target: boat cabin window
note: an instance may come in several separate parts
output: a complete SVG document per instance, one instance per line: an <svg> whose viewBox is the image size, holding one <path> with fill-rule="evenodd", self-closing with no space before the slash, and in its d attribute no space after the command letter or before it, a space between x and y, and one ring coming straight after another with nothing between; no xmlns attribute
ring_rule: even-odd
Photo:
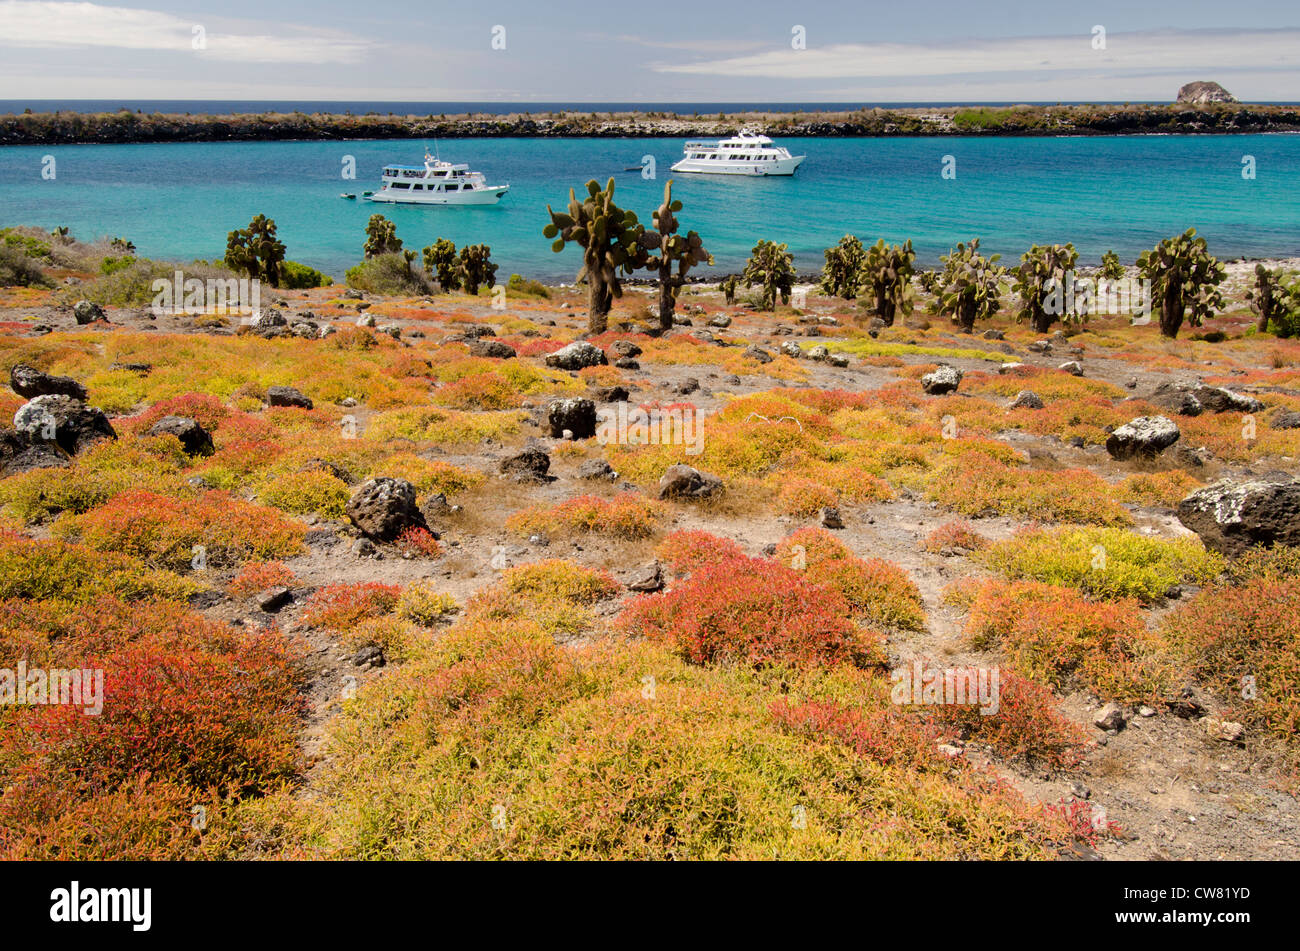
<svg viewBox="0 0 1300 951"><path fill-rule="evenodd" d="M401 189L405 190L410 188L410 183L402 182L391 182L391 187L395 189Z"/></svg>
<svg viewBox="0 0 1300 951"><path fill-rule="evenodd" d="M448 191L456 191L460 188L459 184L453 183L449 183L444 187Z"/></svg>

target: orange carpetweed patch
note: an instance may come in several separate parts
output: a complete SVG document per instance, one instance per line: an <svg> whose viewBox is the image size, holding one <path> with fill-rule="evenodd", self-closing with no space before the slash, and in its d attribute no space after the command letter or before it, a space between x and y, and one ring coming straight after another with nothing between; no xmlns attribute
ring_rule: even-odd
<svg viewBox="0 0 1300 951"><path fill-rule="evenodd" d="M392 611L401 595L401 586L372 582L328 585L315 592L308 601L303 616L304 624L340 630L350 628L365 619L381 616Z"/></svg>

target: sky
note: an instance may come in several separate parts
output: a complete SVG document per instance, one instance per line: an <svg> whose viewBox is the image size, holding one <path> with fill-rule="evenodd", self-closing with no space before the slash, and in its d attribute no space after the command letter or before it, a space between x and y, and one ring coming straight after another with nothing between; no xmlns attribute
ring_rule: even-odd
<svg viewBox="0 0 1300 951"><path fill-rule="evenodd" d="M1216 80L1242 101L1300 101L1300 3L1275 0L1165 0L1056 4L1033 0L981 3L970 0L745 0L595 4L588 0L383 0L367 4L329 0L272 0L73 2L58 0L0 0L0 99L261 99L266 100L586 102L788 102L1171 101L1182 84L1195 80Z"/></svg>

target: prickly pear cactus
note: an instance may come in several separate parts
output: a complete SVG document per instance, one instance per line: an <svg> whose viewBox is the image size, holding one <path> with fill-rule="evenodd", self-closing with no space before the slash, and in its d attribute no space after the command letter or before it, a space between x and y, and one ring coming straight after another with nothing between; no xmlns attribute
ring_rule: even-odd
<svg viewBox="0 0 1300 951"><path fill-rule="evenodd" d="M862 270L865 262L866 252L860 239L853 235L845 235L834 248L824 249L825 262L820 287L826 294L847 299L853 299L857 297L863 276Z"/></svg>
<svg viewBox="0 0 1300 951"><path fill-rule="evenodd" d="M1077 313L1066 313L1064 304L1067 294L1066 284L1073 281L1073 271L1079 255L1070 242L1064 245L1033 246L1022 255L1020 265L1012 272L1014 276L1013 288L1020 298L1020 306L1016 314L1017 321L1028 321L1038 333L1046 333L1056 321L1080 321L1085 315Z"/></svg>
<svg viewBox="0 0 1300 951"><path fill-rule="evenodd" d="M672 199L671 191L673 183L671 179L665 184L663 204L651 214L656 225L654 231L644 230L638 238L640 246L648 255L644 266L659 273L659 318L661 331L667 331L673 326L677 289L684 284L686 275L690 268L702 263L713 264L713 257L703 246L701 237L693 229L684 236L678 234L679 224L675 214L683 208L681 201Z"/></svg>
<svg viewBox="0 0 1300 951"><path fill-rule="evenodd" d="M549 204L547 208L551 221L543 229L544 236L553 240L552 249L558 254L571 242L583 249L583 264L577 275L577 281L587 281L589 329L593 334L605 331L613 299L622 296L621 274L629 275L644 264L649 255L639 242L643 229L633 211L620 209L613 201L615 183L612 176L603 190L594 179L586 184L587 196L580 202L572 188L567 213L555 212Z"/></svg>
<svg viewBox="0 0 1300 951"><path fill-rule="evenodd" d="M383 254L400 252L402 248L402 241L397 237L394 223L379 214L374 214L369 219L366 230L366 241L364 247L364 255L367 259Z"/></svg>
<svg viewBox="0 0 1300 951"><path fill-rule="evenodd" d="M968 333L973 331L976 320L990 318L1000 309L1002 289L1001 280L1007 269L995 263L1001 258L997 253L986 258L979 252L979 239L975 238L967 245L959 242L949 254L940 258L945 267L937 285L936 307L940 313L949 313L962 332Z"/></svg>
<svg viewBox="0 0 1300 951"><path fill-rule="evenodd" d="M435 275L443 292L455 291L460 285L457 263L457 250L454 242L440 237L434 244L423 248L423 268L431 275Z"/></svg>
<svg viewBox="0 0 1300 951"><path fill-rule="evenodd" d="M897 316L911 314L914 304L914 293L912 278L915 272L915 255L909 238L903 245L886 246L882 238L866 252L862 267L862 284L868 288L872 296L875 314L888 326L892 326Z"/></svg>
<svg viewBox="0 0 1300 951"><path fill-rule="evenodd" d="M1194 327L1200 326L1205 318L1224 305L1218 286L1226 275L1226 267L1208 252L1205 238L1197 237L1195 228L1189 228L1184 234L1164 239L1154 248L1141 254L1136 263L1143 277L1150 281L1153 304L1158 301L1161 331L1167 337L1175 338L1185 318Z"/></svg>
<svg viewBox="0 0 1300 951"><path fill-rule="evenodd" d="M1121 262L1118 255L1111 249L1102 254L1101 263L1101 276L1108 280L1120 280L1125 276L1126 268Z"/></svg>
<svg viewBox="0 0 1300 951"><path fill-rule="evenodd" d="M741 278L747 287L761 286L761 305L764 310L774 310L778 294L782 303L789 304L796 273L793 266L793 259L785 244L778 244L765 239L759 241L752 250Z"/></svg>
<svg viewBox="0 0 1300 951"><path fill-rule="evenodd" d="M472 295L477 294L481 286L492 288L495 284L495 275L498 265L490 261L490 247L483 244L464 246L460 251L457 271L460 282L466 292Z"/></svg>

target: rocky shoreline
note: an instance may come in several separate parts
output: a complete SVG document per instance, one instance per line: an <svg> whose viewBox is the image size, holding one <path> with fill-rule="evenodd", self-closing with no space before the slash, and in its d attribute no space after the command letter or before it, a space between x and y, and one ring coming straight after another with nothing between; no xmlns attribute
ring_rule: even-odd
<svg viewBox="0 0 1300 951"><path fill-rule="evenodd" d="M1205 105L946 107L795 113L748 112L709 116L654 112L596 113L576 112L497 115L478 114L422 116L279 113L229 115L147 114L129 112L86 114L67 112L0 115L0 145L109 144L167 142L387 139L430 137L591 137L616 138L726 136L748 126L782 137L1027 136L1146 134L1227 134L1300 132L1300 107L1219 103Z"/></svg>

